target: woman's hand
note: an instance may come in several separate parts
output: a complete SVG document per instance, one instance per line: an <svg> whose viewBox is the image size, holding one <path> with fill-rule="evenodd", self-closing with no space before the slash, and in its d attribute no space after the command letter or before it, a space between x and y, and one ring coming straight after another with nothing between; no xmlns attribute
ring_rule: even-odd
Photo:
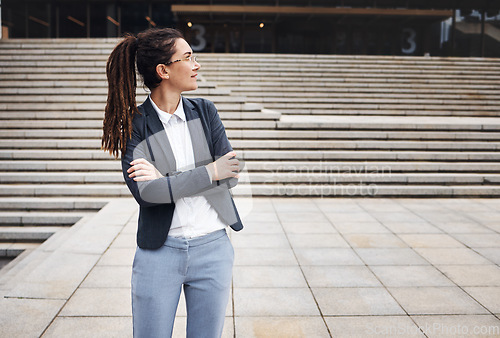
<svg viewBox="0 0 500 338"><path fill-rule="evenodd" d="M134 179L134 181L146 181L158 179L163 177L159 171L150 163L144 158L140 158L130 162L131 167L126 172L129 173L129 177Z"/></svg>
<svg viewBox="0 0 500 338"><path fill-rule="evenodd" d="M238 173L240 169L239 166L239 161L236 157L236 153L232 151L219 158L218 160L207 165L207 167L210 171L212 175L212 181L221 180L230 177L240 178Z"/></svg>

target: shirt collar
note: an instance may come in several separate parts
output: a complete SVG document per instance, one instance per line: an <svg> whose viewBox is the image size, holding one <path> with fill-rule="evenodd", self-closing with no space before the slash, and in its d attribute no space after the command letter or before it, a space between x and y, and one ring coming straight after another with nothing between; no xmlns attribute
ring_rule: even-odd
<svg viewBox="0 0 500 338"><path fill-rule="evenodd" d="M160 109L149 96L150 101L154 109L157 113L160 120L165 124L167 124L172 117L174 115L175 115L183 121L185 122L186 121L186 117L183 106L182 97L180 98L179 103L177 107L175 112L172 114L170 114Z"/></svg>

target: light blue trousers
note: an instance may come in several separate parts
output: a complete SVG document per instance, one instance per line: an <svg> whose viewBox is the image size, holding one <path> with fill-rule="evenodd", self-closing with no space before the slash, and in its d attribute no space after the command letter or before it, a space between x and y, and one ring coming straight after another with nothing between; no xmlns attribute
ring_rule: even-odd
<svg viewBox="0 0 500 338"><path fill-rule="evenodd" d="M221 338L224 323L225 313L229 295L234 257L234 250L224 228L204 236L192 239L174 238L168 237L164 245L156 250L150 250L137 248L133 264L132 277L132 305L134 338L142 338L171 337L176 311L183 285L186 300L187 316L187 338Z"/></svg>

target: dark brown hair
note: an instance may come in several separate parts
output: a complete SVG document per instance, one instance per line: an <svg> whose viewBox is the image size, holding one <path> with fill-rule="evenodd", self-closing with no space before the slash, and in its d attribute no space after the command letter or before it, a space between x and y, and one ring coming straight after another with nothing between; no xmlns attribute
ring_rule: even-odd
<svg viewBox="0 0 500 338"><path fill-rule="evenodd" d="M101 144L101 148L118 158L118 150L122 153L126 150L126 144L132 133L132 119L134 114L138 112L136 104L136 90L137 84L136 69L141 76L145 85L150 89L155 88L160 84L161 80L156 72L156 65L169 62L175 52L174 47L176 40L183 37L182 33L174 29L168 28L153 28L140 33L136 37L129 33L114 49L107 60L106 71L108 82L108 94L103 125L103 134Z"/></svg>

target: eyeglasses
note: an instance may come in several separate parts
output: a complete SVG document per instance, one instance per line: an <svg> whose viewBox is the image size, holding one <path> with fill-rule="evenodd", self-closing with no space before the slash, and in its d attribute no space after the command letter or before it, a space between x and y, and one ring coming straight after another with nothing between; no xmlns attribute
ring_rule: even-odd
<svg viewBox="0 0 500 338"><path fill-rule="evenodd" d="M187 61L189 61L194 64L196 61L197 63L197 56L192 55L183 59L179 59L177 60L171 61L165 64L166 65L168 66L169 65L176 62Z"/></svg>

